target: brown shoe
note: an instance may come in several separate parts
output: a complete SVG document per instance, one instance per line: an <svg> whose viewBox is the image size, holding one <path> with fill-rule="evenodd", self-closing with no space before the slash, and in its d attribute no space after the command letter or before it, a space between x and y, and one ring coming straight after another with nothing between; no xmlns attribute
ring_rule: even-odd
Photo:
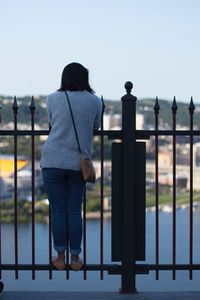
<svg viewBox="0 0 200 300"><path fill-rule="evenodd" d="M77 271L78 271L82 268L83 264L82 260L80 258L76 261L71 260L71 266L72 270Z"/></svg>
<svg viewBox="0 0 200 300"><path fill-rule="evenodd" d="M52 263L55 268L59 270L64 270L65 268L65 260L57 257L56 255L56 257L52 257Z"/></svg>

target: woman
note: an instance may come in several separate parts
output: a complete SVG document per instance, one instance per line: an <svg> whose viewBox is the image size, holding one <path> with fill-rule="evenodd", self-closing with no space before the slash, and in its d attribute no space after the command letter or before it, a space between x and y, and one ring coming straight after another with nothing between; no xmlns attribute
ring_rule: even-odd
<svg viewBox="0 0 200 300"><path fill-rule="evenodd" d="M79 256L81 252L82 228L81 206L85 185L80 168L80 154L73 125L68 101L66 96L68 95L72 110L81 150L84 157L90 157L93 133L93 129L99 129L100 123L102 106L101 101L94 93L89 84L88 74L88 70L79 63L71 63L65 67L62 74L61 85L60 89L47 97L47 106L48 118L51 130L47 140L44 145L42 150L41 165L44 182L45 187L50 204L52 215L52 228L54 247L57 252L57 256L53 258L52 262L55 267L60 270L65 269L65 251L67 247L67 240L68 238L71 257L71 269L78 270L82 267L83 263Z"/></svg>

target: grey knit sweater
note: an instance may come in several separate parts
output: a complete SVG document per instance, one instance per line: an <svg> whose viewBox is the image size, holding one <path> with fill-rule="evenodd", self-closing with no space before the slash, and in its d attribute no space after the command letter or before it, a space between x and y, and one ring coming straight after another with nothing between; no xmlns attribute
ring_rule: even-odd
<svg viewBox="0 0 200 300"><path fill-rule="evenodd" d="M55 93L49 95L46 99L48 118L51 127L51 130L47 140L43 146L40 164L41 168L58 168L74 170L80 170L80 156L69 107L65 93L56 91ZM91 149L93 134L93 129L98 129L100 125L102 106L101 100L93 94L87 91L67 91L70 101L74 117L79 140L82 153L84 157L91 157Z"/></svg>

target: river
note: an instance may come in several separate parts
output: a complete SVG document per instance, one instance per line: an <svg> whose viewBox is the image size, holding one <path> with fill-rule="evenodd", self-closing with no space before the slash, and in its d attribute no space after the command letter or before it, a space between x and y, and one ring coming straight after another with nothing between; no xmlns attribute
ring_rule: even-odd
<svg viewBox="0 0 200 300"><path fill-rule="evenodd" d="M100 276L99 272L88 272L87 280L83 280L83 272L70 272L70 280L66 280L66 273L62 271L57 271L53 272L53 280L48 280L48 272L44 271L36 271L36 279L32 281L31 271L19 271L19 280L15 280L15 275L14 271L4 271L2 280L5 286L5 290L27 290L56 291L117 291L120 287L120 276L116 275L108 275L105 271L104 280L100 280ZM182 290L195 291L200 291L199 278L199 271L193 272L193 280L189 280L189 272L185 271L177 272L177 279L172 281L172 272L164 271L160 273L160 278L157 282L155 279L155 272L151 271L149 275L137 275L136 284L138 291L178 291ZM189 210L186 208L176 210L177 220L177 263L188 263L189 259ZM159 215L160 237L160 263L172 263L172 213L160 211ZM99 243L100 227L100 223L97 218L96 220L87 220L87 263L99 263L100 259L100 247ZM36 263L48 263L48 224L36 223ZM19 224L19 263L31 263L31 224ZM146 263L155 263L155 212L149 210L146 214ZM2 224L2 263L14 263L14 229L12 224ZM194 263L200 263L200 210L198 207L194 212L194 248L193 252L194 258ZM104 263L111 263L111 224L110 219L105 219L104 224Z"/></svg>

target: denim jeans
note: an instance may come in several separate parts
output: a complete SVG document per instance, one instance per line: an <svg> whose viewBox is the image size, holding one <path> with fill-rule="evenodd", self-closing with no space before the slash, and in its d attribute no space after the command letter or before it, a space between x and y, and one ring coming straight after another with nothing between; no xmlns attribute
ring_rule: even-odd
<svg viewBox="0 0 200 300"><path fill-rule="evenodd" d="M42 168L43 179L46 191L49 201L51 209L51 219L54 247L57 252L65 251L67 247L67 238L69 242L70 252L73 255L77 255L81 252L82 230L82 221L81 210L83 194L85 187L85 182L83 179L81 171L70 170L57 168Z"/></svg>

